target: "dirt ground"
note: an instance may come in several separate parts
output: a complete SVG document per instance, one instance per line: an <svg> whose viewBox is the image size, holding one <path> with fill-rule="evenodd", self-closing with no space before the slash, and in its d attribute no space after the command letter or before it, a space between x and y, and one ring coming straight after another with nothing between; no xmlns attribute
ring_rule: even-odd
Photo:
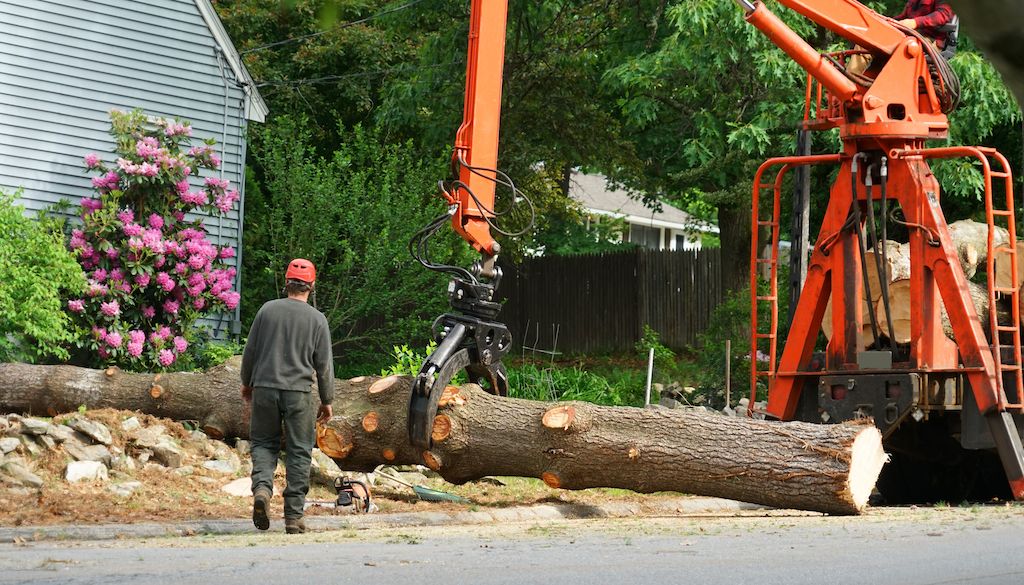
<svg viewBox="0 0 1024 585"><path fill-rule="evenodd" d="M112 432L114 449L128 455L135 453L130 434L121 428L121 423L131 417L138 418L143 428L161 425L182 449L190 473L184 474L154 463L143 464L132 470L110 470L110 480L73 483L64 480L64 471L71 457L60 448L45 450L36 456L22 455L45 484L39 490L0 485L0 526L160 522L214 519L247 518L251 517L251 498L228 494L220 488L235 480L248 477L250 467L248 457L238 449L230 449L241 457L241 468L233 474L219 473L202 467L202 462L232 445L195 435L180 423L134 412L105 409L86 412L88 419L103 423ZM539 480L524 478L489 478L459 486L452 485L439 478L421 475L420 470L390 469L412 483L466 498L468 503L422 501L407 487L381 480L373 488L374 502L382 513L425 511L456 512L553 502L580 504L650 501L667 498L679 498L680 493L641 495L627 490L597 489L570 491L551 489ZM333 487L323 480L313 485L307 501L332 503L337 496ZM280 493L284 486L283 466L279 466L275 494L271 503L273 517L283 517L283 502ZM111 490L112 484L135 480L143 484L129 495L120 495ZM335 514L333 508L314 506L307 510L308 515ZM68 415L52 419L53 424L60 424ZM345 474L357 479L368 479L362 474Z"/></svg>

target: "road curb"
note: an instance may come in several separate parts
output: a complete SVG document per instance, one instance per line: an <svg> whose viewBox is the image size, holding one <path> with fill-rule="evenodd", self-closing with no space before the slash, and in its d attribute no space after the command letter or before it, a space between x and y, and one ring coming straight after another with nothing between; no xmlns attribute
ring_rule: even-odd
<svg viewBox="0 0 1024 585"><path fill-rule="evenodd" d="M729 513L765 509L761 506L716 498L680 498L637 503L613 503L594 505L563 503L456 512L416 512L385 514L330 516L306 516L307 527L313 531L458 525L474 525L515 522L589 518L623 518L645 516L684 516L717 513ZM209 520L162 523L112 524L85 526L36 526L0 527L0 542L71 540L81 541L257 533L250 520L236 519ZM283 521L274 521L271 526L271 532L283 532Z"/></svg>

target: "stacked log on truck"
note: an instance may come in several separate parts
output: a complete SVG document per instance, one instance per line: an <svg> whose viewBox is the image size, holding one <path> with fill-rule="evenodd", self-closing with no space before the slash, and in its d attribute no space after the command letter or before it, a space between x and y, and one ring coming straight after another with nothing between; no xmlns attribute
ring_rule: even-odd
<svg viewBox="0 0 1024 585"><path fill-rule="evenodd" d="M864 350L874 342L868 311L875 315L880 337L888 339L890 335L889 322L882 297L882 281L888 284L889 311L896 343L907 343L911 342L911 326L910 317L914 303L912 298L910 281L909 244L890 241L885 242L885 261L879 274L875 257L882 258L881 247L868 250L866 257L869 290L865 289L863 325L860 350ZM961 220L948 225L962 270L969 280L986 264L988 228L987 224L970 220ZM968 281L968 289L986 334L988 330L990 304L986 284ZM994 258L996 285L1006 287L1011 280L1009 255L999 254ZM828 340L832 338L831 301L826 309L821 329ZM1004 246L1009 242L1008 230L998 227L994 230L995 246ZM1000 312L999 321L1006 324L1010 308L1006 301L998 301L996 309ZM946 336L952 339L953 333L944 306L941 311L942 325ZM1024 265L1018 269L1016 286L1019 290L1023 282ZM1017 242L1018 258L1024 258L1024 242Z"/></svg>

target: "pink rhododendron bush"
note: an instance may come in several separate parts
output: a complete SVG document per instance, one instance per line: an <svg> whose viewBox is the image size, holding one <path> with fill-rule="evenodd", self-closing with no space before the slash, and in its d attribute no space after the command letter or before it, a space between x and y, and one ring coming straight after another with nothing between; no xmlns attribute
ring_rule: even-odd
<svg viewBox="0 0 1024 585"><path fill-rule="evenodd" d="M89 278L85 295L67 300L67 308L80 332L78 343L92 365L115 365L134 370L162 370L188 366L188 349L200 333L195 327L196 320L209 313L235 309L240 297L232 288L236 270L223 262L236 253L230 246L219 247L209 241L202 219L190 219L188 214L221 214L229 212L240 197L227 181L201 172L218 169L220 161L212 142L191 146L192 126L178 121L148 117L137 111L129 113L111 112L117 159L108 164L97 154L87 154L84 160L97 196L81 200L81 226L72 230L69 245Z"/></svg>

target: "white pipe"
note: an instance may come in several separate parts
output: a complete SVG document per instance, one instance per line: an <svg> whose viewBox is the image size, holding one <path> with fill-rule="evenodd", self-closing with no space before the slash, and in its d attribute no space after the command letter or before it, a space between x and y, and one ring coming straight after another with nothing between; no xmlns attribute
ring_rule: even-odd
<svg viewBox="0 0 1024 585"><path fill-rule="evenodd" d="M654 355L654 348L652 347L649 352L648 366L645 393L645 406L650 404L653 367Z"/></svg>

